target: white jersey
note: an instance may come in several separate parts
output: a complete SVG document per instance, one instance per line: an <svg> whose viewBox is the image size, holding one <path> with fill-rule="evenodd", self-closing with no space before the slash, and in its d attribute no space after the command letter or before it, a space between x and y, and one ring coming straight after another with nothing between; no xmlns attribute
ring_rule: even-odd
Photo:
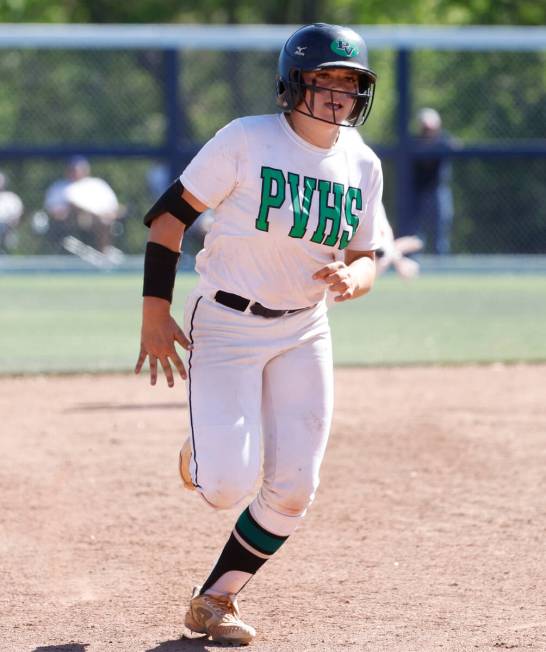
<svg viewBox="0 0 546 652"><path fill-rule="evenodd" d="M381 247L381 235L376 213L381 204L382 174L380 162L355 129L341 128L337 143L329 150L313 146L294 132L282 113L236 119L220 130L199 152L180 177L183 186L199 200L214 211L214 222L205 240L204 249L197 255L196 268L201 278L199 288L205 296L211 296L219 289L245 297L273 309L292 309L310 306L322 300L326 291L324 282L313 280L312 275L322 267L332 262L343 249L370 251Z"/></svg>

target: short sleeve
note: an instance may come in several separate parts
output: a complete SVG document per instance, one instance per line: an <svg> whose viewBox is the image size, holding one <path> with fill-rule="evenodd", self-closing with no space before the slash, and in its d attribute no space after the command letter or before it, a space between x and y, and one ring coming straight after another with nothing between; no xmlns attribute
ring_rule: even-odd
<svg viewBox="0 0 546 652"><path fill-rule="evenodd" d="M380 215L382 208L383 176L381 164L378 158L374 158L368 183L363 193L363 206L362 217L357 231L351 240L347 248L356 251L373 251L379 249L382 243L381 224Z"/></svg>
<svg viewBox="0 0 546 652"><path fill-rule="evenodd" d="M189 164L180 177L181 184L200 201L210 208L214 209L232 192L238 181L240 172L240 162L242 158L242 151L246 143L243 127L238 120L234 120L217 132L213 138L206 143Z"/></svg>

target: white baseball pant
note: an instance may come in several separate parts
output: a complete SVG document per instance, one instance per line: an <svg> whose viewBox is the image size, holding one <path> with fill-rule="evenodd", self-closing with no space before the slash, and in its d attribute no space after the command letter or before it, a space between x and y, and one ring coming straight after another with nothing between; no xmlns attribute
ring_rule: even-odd
<svg viewBox="0 0 546 652"><path fill-rule="evenodd" d="M185 311L185 332L194 345L188 357L188 393L192 447L190 471L194 483L204 499L215 508L232 508L256 491L262 468L262 433L263 437L263 478L259 490L250 505L251 516L266 530L280 536L288 536L294 531L313 499L319 483L319 470L325 451L331 423L333 399L333 368L330 333L325 302L310 309L272 319L236 311L200 294L196 289L187 299Z"/></svg>

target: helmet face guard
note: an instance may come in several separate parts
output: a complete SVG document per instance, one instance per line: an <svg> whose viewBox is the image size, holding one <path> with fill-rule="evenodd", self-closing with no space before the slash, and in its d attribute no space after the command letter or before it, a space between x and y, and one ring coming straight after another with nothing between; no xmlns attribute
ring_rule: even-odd
<svg viewBox="0 0 546 652"><path fill-rule="evenodd" d="M358 88L355 92L320 86L314 83L309 85L303 81L303 70L295 70L291 72L294 81L290 80L285 91L286 111L295 111L311 117L317 120L340 126L357 127L364 124L372 108L375 86L375 76L359 73ZM317 92L329 95L332 114L331 119L316 116L314 112L315 98ZM335 109L336 99L344 100L351 99L353 104L350 114L343 120L339 120Z"/></svg>
<svg viewBox="0 0 546 652"><path fill-rule="evenodd" d="M368 68L366 45L360 36L351 29L335 25L313 24L299 29L288 39L280 53L277 77L277 103L286 112L296 111L321 121L340 126L357 127L365 123L372 108L376 78L375 73ZM317 85L305 83L303 73L334 68L348 69L358 74L358 88L353 92L331 88L324 88ZM315 95L317 91L321 93L330 93L332 112L331 120L314 115ZM350 114L344 120L339 120L335 109L335 97L352 98L353 104Z"/></svg>

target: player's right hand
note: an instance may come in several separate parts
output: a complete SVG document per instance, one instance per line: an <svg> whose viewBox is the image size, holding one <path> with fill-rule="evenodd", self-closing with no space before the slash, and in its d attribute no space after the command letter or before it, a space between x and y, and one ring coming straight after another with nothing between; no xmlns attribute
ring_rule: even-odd
<svg viewBox="0 0 546 652"><path fill-rule="evenodd" d="M157 366L158 359L162 367L169 387L175 386L171 362L176 367L182 379L186 379L187 375L184 365L175 347L177 341L184 349L191 350L192 345L174 319L170 313L170 305L167 301L154 297L144 297L140 352L135 368L135 373L139 374L147 357L148 358L150 371L150 385L155 385L157 381Z"/></svg>

